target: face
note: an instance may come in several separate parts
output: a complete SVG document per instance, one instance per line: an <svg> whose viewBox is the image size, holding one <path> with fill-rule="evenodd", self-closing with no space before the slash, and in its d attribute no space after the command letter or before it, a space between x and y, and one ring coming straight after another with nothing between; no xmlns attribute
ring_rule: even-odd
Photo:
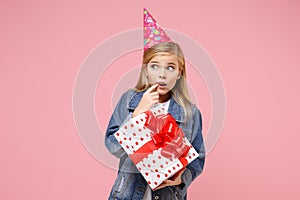
<svg viewBox="0 0 300 200"><path fill-rule="evenodd" d="M175 55L171 54L162 53L153 57L149 62L145 68L146 75L148 76L148 80L151 86L152 85L156 83L160 83L157 90L159 94L159 95L163 95L167 94L170 90L172 90L176 83L177 79L178 79L180 78L180 74L178 58Z"/></svg>

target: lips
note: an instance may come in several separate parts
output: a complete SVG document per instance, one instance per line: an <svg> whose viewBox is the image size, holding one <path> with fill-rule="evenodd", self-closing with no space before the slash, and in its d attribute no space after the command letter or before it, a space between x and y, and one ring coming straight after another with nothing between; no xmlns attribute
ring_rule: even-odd
<svg viewBox="0 0 300 200"><path fill-rule="evenodd" d="M163 82L158 82L159 86L167 86L167 84Z"/></svg>

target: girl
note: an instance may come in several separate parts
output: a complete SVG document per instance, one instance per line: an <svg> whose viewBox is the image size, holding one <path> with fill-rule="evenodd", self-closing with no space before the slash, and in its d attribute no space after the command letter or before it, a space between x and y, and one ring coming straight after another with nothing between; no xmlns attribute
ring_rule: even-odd
<svg viewBox="0 0 300 200"><path fill-rule="evenodd" d="M109 200L115 199L122 200L135 200L162 199L166 200L173 199L183 200L187 198L187 188L196 177L202 172L205 159L205 154L202 133L202 119L200 111L190 101L187 88L185 62L184 56L181 47L176 43L168 40L154 43L144 49L143 64L138 81L134 89L129 90L124 93L120 99L113 113L108 125L105 138L105 144L110 153L120 158L118 175L109 196ZM159 104L165 107L171 115L175 118L176 122L183 131L187 138L199 154L199 157L190 163L171 178L165 181L153 191L152 191L143 177L113 135L119 128L131 118L140 114Z"/></svg>
<svg viewBox="0 0 300 200"><path fill-rule="evenodd" d="M144 52L143 61L143 65L138 82L135 88L124 93L117 105L111 118L107 129L105 141L106 146L112 154L120 158L120 162L118 176L108 199L127 199L140 200L145 199L149 196L155 199L186 199L187 188L191 183L202 171L204 165L205 155L202 134L202 120L200 111L190 102L186 84L186 74L184 57L181 49L179 45L173 42L162 42L154 45ZM122 148L113 135L123 124L133 117L152 108L156 104L162 104L167 108L169 113L174 117L188 139L196 150L200 155L197 159L190 163L185 169L180 171L170 179L161 184L154 192L150 190L146 182Z"/></svg>

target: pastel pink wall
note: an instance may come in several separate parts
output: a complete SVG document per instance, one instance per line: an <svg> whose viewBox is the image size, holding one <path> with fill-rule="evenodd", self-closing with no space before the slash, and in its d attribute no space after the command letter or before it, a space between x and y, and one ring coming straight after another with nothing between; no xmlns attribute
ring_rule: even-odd
<svg viewBox="0 0 300 200"><path fill-rule="evenodd" d="M298 142L300 129L298 121L300 117L299 106L299 92L300 58L299 54L300 36L300 28L299 1L191 1L160 0L102 1L69 1L65 0L55 1L11 1L0 1L0 25L1 29L0 46L0 89L1 93L0 116L0 199L7 200L46 200L51 199L64 200L68 199L77 200L87 199L92 200L106 199L117 172L103 165L90 155L81 143L73 120L72 101L73 86L78 71L85 58L94 47L111 36L127 30L141 27L143 7L147 7L161 25L188 35L204 47L217 66L223 81L226 93L226 118L221 137L215 147L207 157L204 173L193 183L189 190L189 199L257 199L298 199L300 194L299 188L300 166L299 156L300 146ZM207 91L203 91L204 99L197 99L202 109L204 135L208 129L211 113ZM103 114L107 122L109 112ZM97 101L99 102L99 91L97 91ZM97 113L100 119L103 113Z"/></svg>

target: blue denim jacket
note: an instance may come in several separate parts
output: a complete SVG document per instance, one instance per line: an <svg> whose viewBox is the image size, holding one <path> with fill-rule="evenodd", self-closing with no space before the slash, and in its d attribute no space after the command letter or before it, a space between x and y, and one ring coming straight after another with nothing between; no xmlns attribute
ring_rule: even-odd
<svg viewBox="0 0 300 200"><path fill-rule="evenodd" d="M112 115L107 128L105 139L105 144L110 153L119 158L120 158L118 174L116 180L110 193L109 200L142 200L146 189L147 184L145 180L139 172L131 160L117 141L113 135L118 129L132 117L132 113L138 105L145 91L139 92L132 89L124 93L118 103ZM183 131L185 135L199 154L199 157L192 162L188 164L181 178L183 183L179 186L169 186L158 190L152 191L152 199L158 199L169 200L174 199L183 200L187 198L187 188L191 183L203 170L205 159L205 151L202 133L202 119L201 114L195 105L192 105L192 118L186 123L183 122L184 111L182 107L171 97L168 111L175 119L179 126Z"/></svg>

